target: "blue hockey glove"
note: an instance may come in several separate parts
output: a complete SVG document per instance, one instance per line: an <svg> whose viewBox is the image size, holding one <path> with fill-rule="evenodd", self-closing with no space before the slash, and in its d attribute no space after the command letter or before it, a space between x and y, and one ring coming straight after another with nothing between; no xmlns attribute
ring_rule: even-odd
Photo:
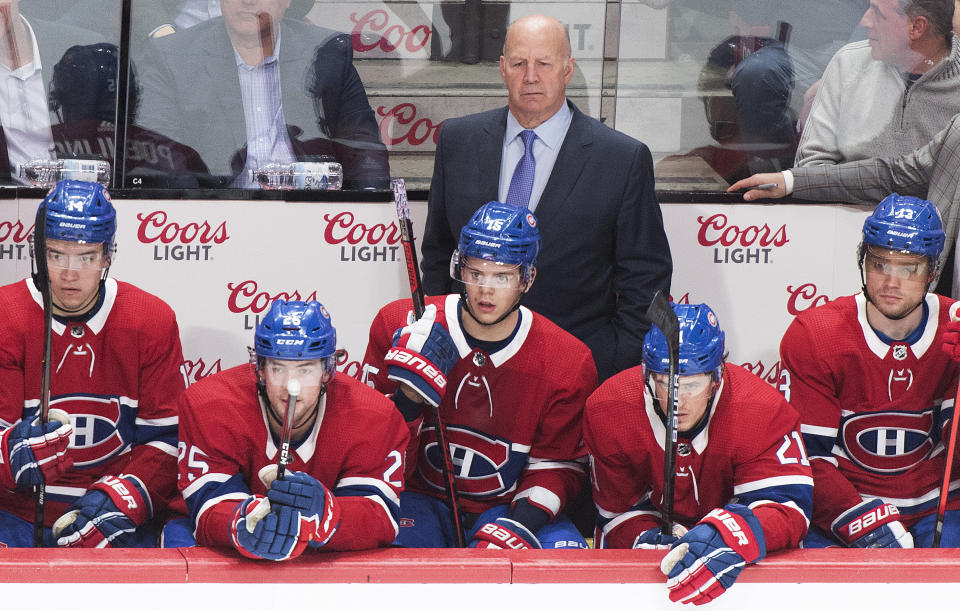
<svg viewBox="0 0 960 611"><path fill-rule="evenodd" d="M149 498L139 479L133 476L104 476L95 482L81 498L74 502L69 511L59 518L52 527L53 535L59 547L126 547L137 527L146 522L152 515Z"/></svg>
<svg viewBox="0 0 960 611"><path fill-rule="evenodd" d="M294 471L286 473L283 480L278 479L273 481L267 494L273 508L288 507L298 512L301 520L301 531L309 533L311 539L310 543L313 548L320 547L328 542L337 529L340 517L340 506L336 501L336 497L317 480L308 474Z"/></svg>
<svg viewBox="0 0 960 611"><path fill-rule="evenodd" d="M662 533L660 528L653 528L645 531L637 536L632 546L633 549L670 549L688 530L679 524L673 524L673 535L667 535Z"/></svg>
<svg viewBox="0 0 960 611"><path fill-rule="evenodd" d="M0 481L6 489L12 490L18 487L27 487L55 481L72 467L73 461L66 453L72 431L69 418L63 410L51 409L47 423L39 425L36 418L30 421L21 421L5 431L0 438Z"/></svg>
<svg viewBox="0 0 960 611"><path fill-rule="evenodd" d="M908 532L900 520L899 508L877 499L861 502L843 513L831 525L831 530L847 547L868 548L914 548L913 536Z"/></svg>
<svg viewBox="0 0 960 611"><path fill-rule="evenodd" d="M447 382L446 376L459 359L458 351L447 329L436 321L437 310L435 305L431 304L426 306L423 316L416 321L412 320L412 313L408 318L408 325L396 331L393 338L393 347L387 352L384 361L388 368L388 378L407 385L433 406L438 406L445 395Z"/></svg>
<svg viewBox="0 0 960 611"><path fill-rule="evenodd" d="M541 549L542 547L537 537L519 522L505 517L501 517L492 522L485 524L474 534L472 547L483 549Z"/></svg>
<svg viewBox="0 0 960 611"><path fill-rule="evenodd" d="M309 542L312 531L304 532L301 528L301 518L299 512L287 506L272 507L268 499L259 495L252 495L239 504L235 511L231 525L231 537L235 548L245 557L279 561L297 557L303 552Z"/></svg>
<svg viewBox="0 0 960 611"><path fill-rule="evenodd" d="M744 505L732 504L711 511L687 533L682 536L661 562L661 570L668 577L667 584L670 600L676 602L703 604L718 597L731 587L745 565L757 562L765 556L765 541L760 523L751 510Z"/></svg>

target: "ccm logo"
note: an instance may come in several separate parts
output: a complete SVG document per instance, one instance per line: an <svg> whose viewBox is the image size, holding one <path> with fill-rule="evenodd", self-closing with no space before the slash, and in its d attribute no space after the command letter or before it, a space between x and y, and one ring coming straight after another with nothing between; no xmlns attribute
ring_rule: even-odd
<svg viewBox="0 0 960 611"><path fill-rule="evenodd" d="M897 507L888 504L880 506L851 522L848 528L851 536L855 535L863 530L867 530L876 525L895 515L899 515L899 511Z"/></svg>
<svg viewBox="0 0 960 611"><path fill-rule="evenodd" d="M447 382L444 374L436 369L432 364L416 353L399 348L391 348L384 357L385 362L390 363L402 364L405 368L420 372L434 384L438 388L444 388Z"/></svg>
<svg viewBox="0 0 960 611"><path fill-rule="evenodd" d="M114 490L115 493L127 503L129 509L136 509L138 505L135 498L131 493L122 480L112 476L108 476L101 481Z"/></svg>
<svg viewBox="0 0 960 611"><path fill-rule="evenodd" d="M275 342L279 345L302 345L305 341L301 339L288 339L278 338Z"/></svg>
<svg viewBox="0 0 960 611"><path fill-rule="evenodd" d="M737 540L740 545L748 545L750 541L746 534L743 531L738 521L730 514L720 509L715 509L707 515L719 521L723 526L727 528L730 532Z"/></svg>

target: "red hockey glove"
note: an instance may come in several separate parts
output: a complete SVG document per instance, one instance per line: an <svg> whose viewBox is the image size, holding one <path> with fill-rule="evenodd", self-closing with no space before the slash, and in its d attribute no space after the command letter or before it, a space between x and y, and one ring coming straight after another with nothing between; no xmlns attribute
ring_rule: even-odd
<svg viewBox="0 0 960 611"><path fill-rule="evenodd" d="M135 476L106 476L96 481L80 499L73 503L70 510L54 523L52 530L58 546L96 548L128 546L137 527L145 523L152 515L149 497L141 483Z"/></svg>
<svg viewBox="0 0 960 611"><path fill-rule="evenodd" d="M945 331L943 335L943 342L940 348L956 362L960 362L960 320L951 320L945 326Z"/></svg>
<svg viewBox="0 0 960 611"><path fill-rule="evenodd" d="M668 576L667 584L670 601L702 605L719 596L732 586L744 566L757 562L766 555L765 540L760 522L748 507L737 504L730 504L721 509L714 509L679 540L661 562L661 571Z"/></svg>
<svg viewBox="0 0 960 611"><path fill-rule="evenodd" d="M62 410L50 409L48 421L41 426L37 422L37 418L27 421L22 420L2 433L0 437L0 484L10 490L20 487L27 487L55 481L72 468L73 460L66 453L72 431L69 418Z"/></svg>
<svg viewBox="0 0 960 611"><path fill-rule="evenodd" d="M505 517L502 517L484 525L473 535L474 542L470 546L482 549L541 549L541 545L537 537L519 522Z"/></svg>
<svg viewBox="0 0 960 611"><path fill-rule="evenodd" d="M831 525L831 530L839 539L849 547L868 548L913 548L914 544L912 536L900 521L900 514L897 507L885 503L878 498L860 503L841 514Z"/></svg>
<svg viewBox="0 0 960 611"><path fill-rule="evenodd" d="M445 395L447 382L446 376L458 361L459 356L455 343L446 328L436 321L437 310L435 305L431 304L426 307L422 317L416 321L410 320L408 325L395 332L391 349L385 354L384 363L388 369L388 378L407 385L431 405L437 407Z"/></svg>

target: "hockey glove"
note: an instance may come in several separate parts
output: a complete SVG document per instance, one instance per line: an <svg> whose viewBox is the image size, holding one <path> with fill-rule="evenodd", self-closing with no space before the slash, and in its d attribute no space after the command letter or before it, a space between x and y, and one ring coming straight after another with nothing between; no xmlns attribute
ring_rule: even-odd
<svg viewBox="0 0 960 611"><path fill-rule="evenodd" d="M96 481L80 499L73 503L70 510L58 519L52 527L53 535L58 546L95 548L114 547L126 547L137 527L145 523L152 515L149 497L138 478L127 475L106 476Z"/></svg>
<svg viewBox="0 0 960 611"><path fill-rule="evenodd" d="M273 508L288 507L299 514L301 523L301 531L309 534L311 548L320 547L327 543L337 529L340 517L340 505L336 501L336 497L317 480L308 474L294 471L286 473L284 479L273 480L267 496Z"/></svg>
<svg viewBox="0 0 960 611"><path fill-rule="evenodd" d="M307 546L312 531L303 532L299 512L287 506L272 507L268 499L259 495L252 495L239 504L234 513L230 529L234 547L243 555L250 558L279 561L298 557Z"/></svg>
<svg viewBox="0 0 960 611"><path fill-rule="evenodd" d="M73 459L66 454L72 431L69 418L62 410L50 409L48 422L39 425L36 418L30 421L22 421L4 431L0 440L0 482L6 488L12 490L18 487L27 487L55 481L72 467Z"/></svg>
<svg viewBox="0 0 960 611"><path fill-rule="evenodd" d="M670 549L688 530L679 524L674 524L672 529L673 535L662 534L661 528L653 528L645 531L637 536L632 546L633 549Z"/></svg>
<svg viewBox="0 0 960 611"><path fill-rule="evenodd" d="M849 547L866 548L914 548L913 536L908 532L901 521L898 508L892 505L883 503L879 498L859 503L842 514L831 524L831 530L837 538Z"/></svg>
<svg viewBox="0 0 960 611"><path fill-rule="evenodd" d="M541 549L541 544L535 535L519 522L505 517L501 517L492 522L486 524L478 529L473 538L474 542L471 546L481 549Z"/></svg>
<svg viewBox="0 0 960 611"><path fill-rule="evenodd" d="M687 533L683 535L661 562L661 571L668 576L667 584L670 600L676 602L703 604L718 597L731 587L745 565L757 562L765 556L765 539L758 519L748 507L736 503L711 511Z"/></svg>
<svg viewBox="0 0 960 611"><path fill-rule="evenodd" d="M946 324L943 336L943 342L940 348L956 362L960 362L960 321L951 320Z"/></svg>
<svg viewBox="0 0 960 611"><path fill-rule="evenodd" d="M437 310L435 305L431 304L426 306L424 313L417 321L412 320L412 314L408 316L408 325L396 331L393 338L393 347L387 352L384 361L388 368L388 378L407 385L432 406L438 406L445 395L447 382L446 376L459 359L458 351L447 329L436 321Z"/></svg>

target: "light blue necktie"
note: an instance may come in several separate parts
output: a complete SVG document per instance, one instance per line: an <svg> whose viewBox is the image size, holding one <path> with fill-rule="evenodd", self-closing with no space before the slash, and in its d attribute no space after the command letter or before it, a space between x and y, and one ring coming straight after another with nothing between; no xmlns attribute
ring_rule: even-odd
<svg viewBox="0 0 960 611"><path fill-rule="evenodd" d="M532 147L537 136L533 130L524 130L519 134L524 143L524 154L517 164L512 177L506 199L506 203L522 207L528 207L533 185L535 172L535 160Z"/></svg>

